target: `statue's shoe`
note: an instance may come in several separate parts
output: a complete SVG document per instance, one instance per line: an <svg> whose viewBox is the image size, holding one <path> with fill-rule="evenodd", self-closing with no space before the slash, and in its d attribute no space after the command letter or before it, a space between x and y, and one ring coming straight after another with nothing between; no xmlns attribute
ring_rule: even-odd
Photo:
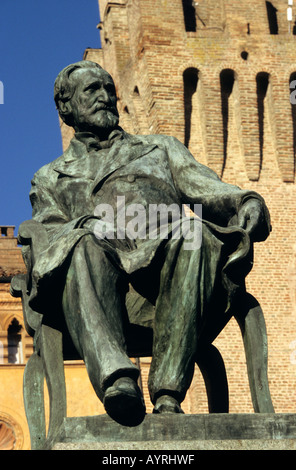
<svg viewBox="0 0 296 470"><path fill-rule="evenodd" d="M184 413L178 401L173 397L169 395L161 395L157 400L155 404L155 406L153 410L153 413L157 414L166 413Z"/></svg>
<svg viewBox="0 0 296 470"><path fill-rule="evenodd" d="M106 389L104 400L104 407L109 416L117 422L123 425L130 426L135 426L141 423L144 418L146 409L142 394L138 386L134 380L128 377L123 377L116 380L113 385Z"/></svg>

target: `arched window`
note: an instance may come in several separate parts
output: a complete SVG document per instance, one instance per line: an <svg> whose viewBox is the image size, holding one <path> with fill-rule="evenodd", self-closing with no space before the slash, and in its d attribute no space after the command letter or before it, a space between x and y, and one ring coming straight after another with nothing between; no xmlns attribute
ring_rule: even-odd
<svg viewBox="0 0 296 470"><path fill-rule="evenodd" d="M196 16L195 5L194 0L182 0L184 17L185 29L188 32L195 32L196 30Z"/></svg>
<svg viewBox="0 0 296 470"><path fill-rule="evenodd" d="M229 99L232 92L235 80L235 74L233 70L229 69L224 69L220 74L221 99L221 104L223 127L223 137L224 159L224 163L225 165L227 155L228 137L228 131L229 109Z"/></svg>
<svg viewBox="0 0 296 470"><path fill-rule="evenodd" d="M259 135L260 153L261 164L262 162L263 153L264 137L264 118L265 110L264 101L267 93L269 82L269 74L265 72L261 72L257 74L256 79L257 98L258 114Z"/></svg>
<svg viewBox="0 0 296 470"><path fill-rule="evenodd" d="M198 70L192 67L185 70L183 74L184 99L184 113L185 123L184 142L184 146L188 147L190 139L191 131L192 107L192 102L193 96L197 90L198 78Z"/></svg>
<svg viewBox="0 0 296 470"><path fill-rule="evenodd" d="M22 338L21 333L22 327L16 319L13 319L9 327L7 336L8 340L8 363L23 363Z"/></svg>
<svg viewBox="0 0 296 470"><path fill-rule="evenodd" d="M267 14L269 26L270 34L278 34L278 29L277 12L278 10L273 6L271 2L267 1L265 2L266 4Z"/></svg>

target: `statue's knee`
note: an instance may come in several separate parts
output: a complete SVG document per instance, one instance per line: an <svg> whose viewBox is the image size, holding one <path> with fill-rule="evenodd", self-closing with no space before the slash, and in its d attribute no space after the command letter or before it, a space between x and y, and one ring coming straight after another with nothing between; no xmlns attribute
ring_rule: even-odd
<svg viewBox="0 0 296 470"><path fill-rule="evenodd" d="M201 248L202 242L202 223L200 219L191 217L187 219L183 220L181 227L180 233L180 237L182 241L183 248L188 251L195 251Z"/></svg>
<svg viewBox="0 0 296 470"><path fill-rule="evenodd" d="M85 235L78 241L78 242L76 245L75 250L93 250L96 248L98 248L98 244L96 243L96 239L94 235L90 233Z"/></svg>
<svg viewBox="0 0 296 470"><path fill-rule="evenodd" d="M79 267L81 264L81 260L84 259L86 263L89 267L94 266L109 266L110 262L110 253L108 247L106 247L102 241L97 239L93 234L87 234L83 236L77 244L74 250L74 257L77 259Z"/></svg>

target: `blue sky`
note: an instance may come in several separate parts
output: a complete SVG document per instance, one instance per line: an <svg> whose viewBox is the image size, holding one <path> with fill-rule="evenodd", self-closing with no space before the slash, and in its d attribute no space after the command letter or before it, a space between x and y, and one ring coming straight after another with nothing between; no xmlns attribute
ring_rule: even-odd
<svg viewBox="0 0 296 470"><path fill-rule="evenodd" d="M87 47L100 48L100 34L96 26L100 22L98 0L0 0L0 80L4 86L4 104L0 104L0 156L1 160L0 173L0 225L15 225L17 230L20 222L31 218L31 208L28 196L33 175L40 167L61 155L62 151L62 144L57 113L53 99L53 83L59 71L67 65L82 59L84 51Z"/></svg>

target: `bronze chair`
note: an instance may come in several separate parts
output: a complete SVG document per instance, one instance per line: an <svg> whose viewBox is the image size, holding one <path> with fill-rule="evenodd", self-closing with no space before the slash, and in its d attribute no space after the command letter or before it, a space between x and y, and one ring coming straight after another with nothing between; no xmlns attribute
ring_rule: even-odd
<svg viewBox="0 0 296 470"><path fill-rule="evenodd" d="M42 224L30 219L21 224L18 235L18 241L22 246L22 253L27 269L27 275L15 275L11 283L11 295L22 299L25 328L34 340L34 352L27 362L24 373L24 403L30 433L32 450L41 449L54 438L67 414L65 377L64 372L64 360L75 360L80 358L71 340L64 324L48 324L43 315L33 310L28 303L31 286L30 276L35 257L48 246L47 234ZM274 411L270 395L267 374L267 336L262 309L256 299L246 292L235 311L231 316L235 316L242 333L246 357L250 389L255 413L273 413ZM223 360L217 348L209 343L196 353L196 362L204 378L208 400L209 413L229 413L228 387L227 378ZM154 306L131 289L127 296L126 302L130 323L130 329L127 336L127 345L129 357L151 357L153 334L152 323ZM44 401L44 377L48 386L50 414L49 425L46 433Z"/></svg>

